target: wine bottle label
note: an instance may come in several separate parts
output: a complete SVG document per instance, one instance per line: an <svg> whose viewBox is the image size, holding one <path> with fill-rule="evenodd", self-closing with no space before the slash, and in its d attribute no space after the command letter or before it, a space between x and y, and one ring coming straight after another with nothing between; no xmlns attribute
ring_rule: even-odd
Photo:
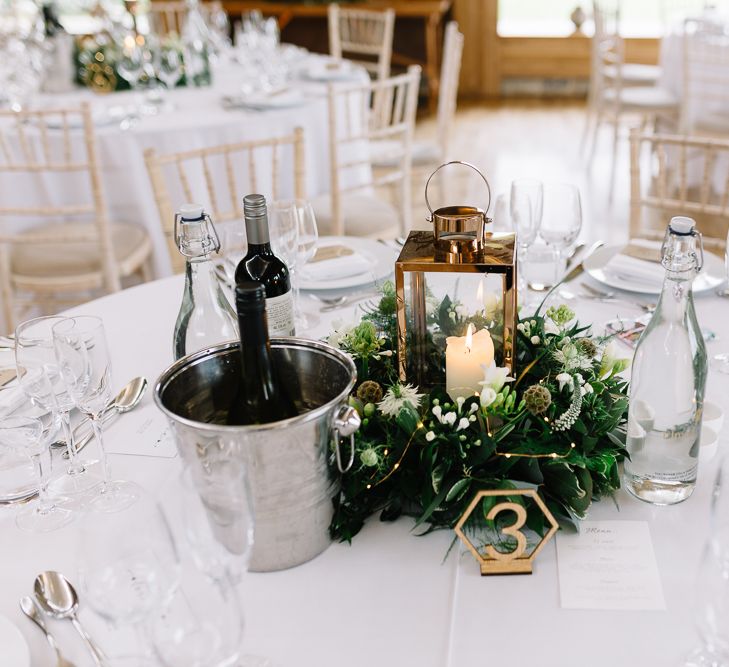
<svg viewBox="0 0 729 667"><path fill-rule="evenodd" d="M291 336L295 335L294 311L293 306L293 295L290 290L284 294L279 296L266 299L266 312L270 337L283 336Z"/></svg>

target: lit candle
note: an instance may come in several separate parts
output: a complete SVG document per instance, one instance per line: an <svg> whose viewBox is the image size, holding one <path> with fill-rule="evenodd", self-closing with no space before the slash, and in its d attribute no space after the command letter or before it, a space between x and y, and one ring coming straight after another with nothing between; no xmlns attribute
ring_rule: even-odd
<svg viewBox="0 0 729 667"><path fill-rule="evenodd" d="M459 397L467 397L479 394L482 388L479 382L483 381L484 375L482 364L490 365L494 358L494 345L488 330L484 329L475 333L473 325L469 324L466 337L447 337L446 342L446 390L449 396L454 400Z"/></svg>

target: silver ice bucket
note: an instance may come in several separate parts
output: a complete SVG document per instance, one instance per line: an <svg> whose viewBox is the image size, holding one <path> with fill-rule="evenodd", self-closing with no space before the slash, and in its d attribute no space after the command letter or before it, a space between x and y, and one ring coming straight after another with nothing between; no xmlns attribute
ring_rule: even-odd
<svg viewBox="0 0 729 667"><path fill-rule="evenodd" d="M352 464L354 453L352 438L359 425L357 413L347 405L348 397L356 381L356 371L352 360L337 349L322 343L298 338L281 338L271 340L272 353L282 382L301 396L301 414L289 419L262 425L230 426L222 424L239 384L240 362L237 342L226 343L183 357L162 373L155 386L155 402L168 418L179 453L192 472L192 479L206 506L217 538L233 553L237 553L241 537L233 521L226 523L211 508L220 507L220 492L229 481L231 468L243 462L248 473L255 519L255 533L250 569L254 571L274 571L304 563L322 552L330 543L328 529L333 513L332 498L338 490L337 466L343 473Z"/></svg>

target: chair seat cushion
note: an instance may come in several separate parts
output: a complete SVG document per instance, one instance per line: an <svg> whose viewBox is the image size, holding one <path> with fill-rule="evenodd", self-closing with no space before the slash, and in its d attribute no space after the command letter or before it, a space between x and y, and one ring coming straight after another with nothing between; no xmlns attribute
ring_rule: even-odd
<svg viewBox="0 0 729 667"><path fill-rule="evenodd" d="M397 235L400 225L400 219L397 209L389 203L372 194L344 194L341 199L344 224L344 235L378 238L384 238ZM331 208L331 198L328 194L312 199L312 204L315 214L320 235L330 235L335 233Z"/></svg>
<svg viewBox="0 0 729 667"><path fill-rule="evenodd" d="M11 268L14 282L22 282L25 277L30 280L59 278L66 279L87 279L93 274L102 275L102 263L100 245L93 241L60 242L57 243L33 243L12 245L11 254ZM144 229L136 225L124 223L111 224L113 251L122 276L128 275L140 267L151 252L151 243ZM31 232L40 233L57 234L60 239L89 228L90 223L70 222L47 224L33 228Z"/></svg>
<svg viewBox="0 0 729 667"><path fill-rule="evenodd" d="M661 73L661 68L658 66L633 63L624 63L620 70L622 80L624 85L647 85L654 84L658 79ZM617 68L613 65L609 65L604 68L604 74L606 78L611 79L617 78Z"/></svg>
<svg viewBox="0 0 729 667"><path fill-rule="evenodd" d="M621 88L619 100L622 106L639 110L650 110L657 109L662 110L678 108L678 101L671 92L656 86L636 86L636 87ZM615 102L617 89L611 88L604 91L604 99L609 102Z"/></svg>

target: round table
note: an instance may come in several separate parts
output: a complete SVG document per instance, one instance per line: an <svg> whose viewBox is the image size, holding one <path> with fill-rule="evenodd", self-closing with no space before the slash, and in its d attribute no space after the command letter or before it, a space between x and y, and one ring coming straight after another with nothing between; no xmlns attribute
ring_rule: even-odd
<svg viewBox="0 0 729 667"><path fill-rule="evenodd" d="M675 507L657 507L635 500L624 491L593 505L588 518L648 521L666 603L666 611L592 611L560 609L555 543L550 541L537 558L532 576L501 576L482 578L472 556L456 548L445 558L454 535L448 530L416 538L410 518L383 524L373 517L351 544L335 544L309 563L281 572L246 575L241 588L246 619L245 652L267 656L277 667L360 667L406 665L425 667L469 667L488 663L556 667L588 664L599 667L677 664L696 643L692 606L695 573L707 534L711 489L717 460L700 463L698 487L690 500ZM98 315L104 319L111 350L116 387L138 374L154 380L172 360L172 333L182 291L181 275L122 291L73 309L70 313ZM58 569L74 581L78 522L48 535L27 534L15 528L12 507L0 510L0 612L17 624L30 645L34 667L51 667L55 662L40 632L20 613L18 598L31 593L34 576L44 569ZM171 451L154 446L164 422L147 393L141 406L107 428L106 439L115 476L136 481L153 493L163 493L165 482L177 474L180 462ZM708 345L709 356L729 348L728 301L711 294L696 298L699 322L717 333L719 340ZM571 301L582 322L602 323L618 314L638 316L639 310L623 302ZM48 621L70 657L80 667L93 664L67 622ZM711 371L706 396L728 410L729 376ZM322 314L318 326L306 334L316 338L327 333L334 320L355 317L355 307ZM106 628L82 600L81 617L102 640ZM305 310L316 314L321 304L305 297Z"/></svg>

